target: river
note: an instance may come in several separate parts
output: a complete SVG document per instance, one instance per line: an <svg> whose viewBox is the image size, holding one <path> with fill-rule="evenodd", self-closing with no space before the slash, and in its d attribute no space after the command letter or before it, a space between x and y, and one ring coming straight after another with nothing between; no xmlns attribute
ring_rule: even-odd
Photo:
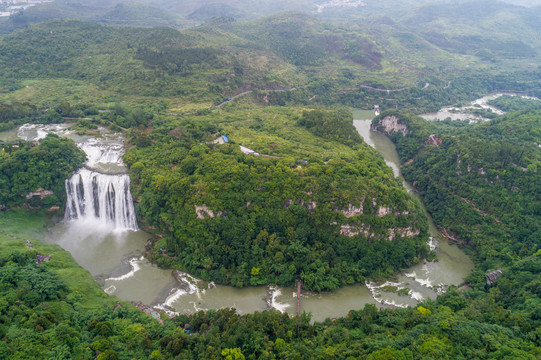
<svg viewBox="0 0 541 360"><path fill-rule="evenodd" d="M541 101L541 99L533 97L527 96L507 92L509 93L494 93L483 97L471 102L468 106L460 107L452 107L450 106L441 108L438 112L423 114L420 116L429 121L442 121L448 119L455 121L466 121L473 123L488 121L489 119L483 117L472 113L472 111L482 109L497 115L503 115L505 112L489 104L489 102L505 95L508 96L519 96L525 99L529 99L539 101Z"/></svg>
<svg viewBox="0 0 541 360"><path fill-rule="evenodd" d="M128 301L138 301L179 313L190 313L201 310L235 307L239 313L249 313L273 308L293 314L296 310L296 300L293 288L281 288L273 286L238 288L205 283L186 274L175 274L170 270L159 269L142 256L145 245L151 236L140 230L127 219L113 226L107 215L97 216L104 206L93 205L85 212L69 211L65 219L49 231L46 241L58 244L70 252L76 261L91 273L107 293ZM395 307L414 306L422 298L434 298L449 285L458 285L473 268L471 260L457 247L442 240L434 225L430 223L430 232L433 238L430 244L437 250L438 262L423 262L406 270L392 279L379 283L369 282L346 287L330 293L315 294L303 292L301 299L301 311L311 312L313 321L321 321L328 317L346 316L350 309L361 309L368 303L383 307ZM87 166L68 181L68 202L77 202L76 198L83 198L83 188L94 192L95 199L101 196L100 187L108 187L103 192L105 199L113 193L116 202L124 203L132 197L125 189L129 181L121 159L123 139L117 134L111 134L101 128L102 137L96 138L76 135L67 125L24 125L17 132L18 137L33 140L42 137L49 131L71 138L88 154ZM400 176L399 160L393 144L385 136L369 131L373 111L356 111L354 124L367 143L379 151L396 176ZM125 177L118 183L102 179L102 177ZM0 137L13 137L13 131ZM407 184L403 183L415 197Z"/></svg>

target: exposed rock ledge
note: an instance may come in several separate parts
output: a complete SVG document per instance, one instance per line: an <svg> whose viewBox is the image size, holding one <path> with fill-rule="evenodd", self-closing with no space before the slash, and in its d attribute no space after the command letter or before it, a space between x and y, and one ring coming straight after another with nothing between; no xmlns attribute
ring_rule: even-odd
<svg viewBox="0 0 541 360"><path fill-rule="evenodd" d="M388 229L389 233L388 241L389 240L394 240L398 234L401 237L409 237L409 238L417 236L421 233L419 229L414 230L410 227L406 227L408 228L401 228L391 229L393 228Z"/></svg>
<svg viewBox="0 0 541 360"><path fill-rule="evenodd" d="M342 209L341 211L343 215L347 218L349 218L363 214L363 206L361 203L359 207L355 207L353 204L349 204L348 208L346 209Z"/></svg>
<svg viewBox="0 0 541 360"><path fill-rule="evenodd" d="M438 147L442 143L442 139L437 137L436 135L432 134L430 134L426 142L427 145L432 145Z"/></svg>
<svg viewBox="0 0 541 360"><path fill-rule="evenodd" d="M394 133L400 133L404 136L406 136L408 132L408 127L404 124L399 124L398 121L398 117L394 116L387 116L380 120L379 122L379 126L384 129L382 131L390 135Z"/></svg>
<svg viewBox="0 0 541 360"><path fill-rule="evenodd" d="M195 210L198 219L205 219L205 216L210 216L208 217L213 218L216 216L221 216L223 212L219 211L215 216L214 212L205 205L203 205L199 206L195 205Z"/></svg>
<svg viewBox="0 0 541 360"><path fill-rule="evenodd" d="M335 208L335 211L339 211L347 218L355 217L364 213L364 208L362 203L357 207L350 203L347 208L339 210L340 209ZM372 203L376 212L376 216L381 217L385 216L389 214L393 213L393 209L389 207L381 206L378 207L377 204L376 199L372 199ZM394 216L408 215L410 211L406 210L402 212L394 212Z"/></svg>
<svg viewBox="0 0 541 360"><path fill-rule="evenodd" d="M26 195L26 199L28 200L35 196L39 196L41 200L48 196L52 195L55 193L53 191L42 189L44 188L38 188L37 190Z"/></svg>
<svg viewBox="0 0 541 360"><path fill-rule="evenodd" d="M370 231L361 226L355 226L344 224L340 226L340 234L349 237L353 237L361 234L368 238L368 237L373 238L377 236L373 233L370 233Z"/></svg>
<svg viewBox="0 0 541 360"><path fill-rule="evenodd" d="M312 214L317 206L317 202L313 201L308 202L304 202L302 199L298 199L297 202L299 204L303 206ZM281 206L286 209L288 208L295 203L292 199L287 199L285 203Z"/></svg>
<svg viewBox="0 0 541 360"><path fill-rule="evenodd" d="M379 217L383 217L392 212L392 209L387 207L381 206L377 209L377 211L376 215Z"/></svg>
<svg viewBox="0 0 541 360"><path fill-rule="evenodd" d="M368 238L374 238L381 237L374 233L369 231L369 229L365 229L363 225L357 226L345 224L340 226L340 234L351 238L358 235L362 235ZM419 229L414 230L410 227L405 228L391 228L387 229L389 235L383 238L392 242L397 236L404 237L409 237L409 238L417 236L421 233ZM333 223L330 225L337 225L337 223Z"/></svg>

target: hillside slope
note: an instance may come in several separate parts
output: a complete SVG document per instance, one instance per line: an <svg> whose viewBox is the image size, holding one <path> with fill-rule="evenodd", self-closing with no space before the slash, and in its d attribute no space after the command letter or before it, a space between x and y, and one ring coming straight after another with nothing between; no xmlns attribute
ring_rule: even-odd
<svg viewBox="0 0 541 360"><path fill-rule="evenodd" d="M510 265L517 256L521 258L533 255L541 245L541 212L541 185L539 169L541 165L541 155L539 151L541 122L541 112L532 110L514 113L498 117L486 123L455 128L441 124L431 124L422 119L395 112L383 112L373 123L377 130L387 133L396 144L400 157L405 164L403 168L404 177L415 186L435 221L451 239L469 244L475 251L477 262L486 270ZM395 119L398 124L404 125L407 130L399 133L385 127L386 120Z"/></svg>
<svg viewBox="0 0 541 360"><path fill-rule="evenodd" d="M160 264L181 269L208 280L236 286L271 284L291 285L297 276L303 280L303 287L316 291L332 290L347 284L362 282L367 278L387 274L417 261L417 256L426 257L427 223L419 204L412 199L377 154L359 138L352 125L352 117L346 111L334 112L321 110L241 107L232 106L210 114L154 119L151 135L152 142L130 148L125 156L133 181L138 213L149 225L157 226L165 236L154 248L155 260ZM221 145L211 142L221 134L227 134L231 143ZM244 154L238 143L255 150L256 154ZM160 248L167 250L168 256L162 256Z"/></svg>

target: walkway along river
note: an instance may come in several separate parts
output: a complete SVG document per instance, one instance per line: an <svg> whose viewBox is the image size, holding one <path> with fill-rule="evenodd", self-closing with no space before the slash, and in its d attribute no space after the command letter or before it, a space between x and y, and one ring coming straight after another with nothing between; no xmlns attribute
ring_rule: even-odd
<svg viewBox="0 0 541 360"><path fill-rule="evenodd" d="M89 156L88 170L82 171L67 183L73 205L66 215L66 219L51 230L47 241L58 244L70 252L78 263L89 271L108 293L122 299L162 307L180 313L190 313L200 310L234 307L241 314L272 308L294 314L297 310L296 288L262 287L237 288L205 283L186 274L157 268L143 257L144 247L151 235L141 231L127 217L119 222L111 219L113 211L106 212L106 219L101 219L98 211L82 212L83 192L95 192L108 201L122 200L116 208L132 208L125 204L131 196L126 191L126 171L121 161L123 139L117 134L109 134L103 129L103 138L78 137L66 126L40 126L22 126L18 133L19 137L34 140L50 131L74 139ZM438 261L422 263L408 269L394 278L382 283L369 282L343 288L330 293L315 294L303 292L300 303L300 311L312 312L312 319L318 321L331 317L345 316L352 309L360 309L367 303L383 306L411 306L424 298L434 298L450 284L460 284L473 267L472 262L457 246L452 246L441 240L432 223L430 229L433 238L430 245L437 248ZM387 163L393 169L395 176L399 176L398 157L392 143L383 136L370 131L370 119L374 116L372 111L356 111L355 116L355 125L367 143L381 152ZM78 186L82 189L78 195L72 190ZM88 186L88 181L93 181L94 188Z"/></svg>

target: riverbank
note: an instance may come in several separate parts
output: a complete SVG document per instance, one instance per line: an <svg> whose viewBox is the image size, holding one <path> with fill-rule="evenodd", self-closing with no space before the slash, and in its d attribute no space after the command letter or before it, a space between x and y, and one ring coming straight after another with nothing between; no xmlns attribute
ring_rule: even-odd
<svg viewBox="0 0 541 360"><path fill-rule="evenodd" d="M102 309L118 301L106 295L90 273L76 262L70 252L55 244L46 243L42 239L47 238L47 229L52 225L52 220L44 211L38 212L21 209L15 209L0 213L0 257L6 258L12 253L23 252L21 253L32 252L38 261L37 254L49 258L49 261L44 261L38 266L45 266L58 274L63 282L67 284L69 290L73 295L72 299L85 310ZM30 242L32 246L28 247Z"/></svg>

